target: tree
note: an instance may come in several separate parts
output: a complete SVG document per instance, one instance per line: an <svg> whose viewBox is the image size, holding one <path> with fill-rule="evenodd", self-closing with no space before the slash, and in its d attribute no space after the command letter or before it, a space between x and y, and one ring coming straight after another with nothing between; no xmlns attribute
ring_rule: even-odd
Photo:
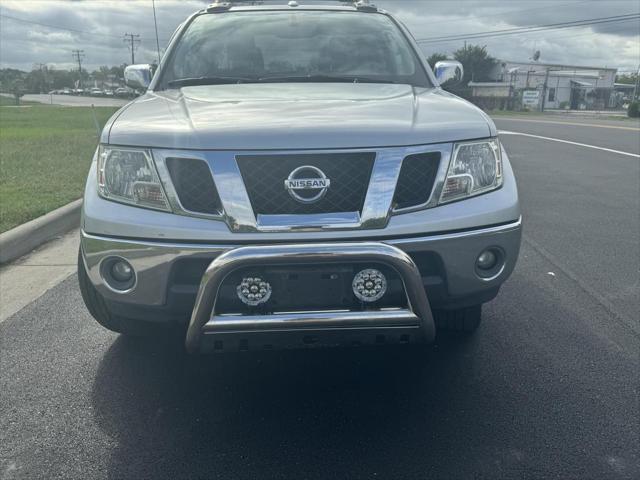
<svg viewBox="0 0 640 480"><path fill-rule="evenodd" d="M58 70L51 68L49 70L49 74L52 79L52 85L53 89L58 89L71 88L73 85L74 77L70 71L66 70Z"/></svg>
<svg viewBox="0 0 640 480"><path fill-rule="evenodd" d="M427 58L427 62L433 70L435 68L435 64L440 61L447 60L448 58L446 54L436 52L432 54Z"/></svg>
<svg viewBox="0 0 640 480"><path fill-rule="evenodd" d="M50 81L48 73L48 66L41 64L36 64L32 70L32 71L26 74L25 83L25 88L28 93L46 93L49 89L49 85Z"/></svg>
<svg viewBox="0 0 640 480"><path fill-rule="evenodd" d="M24 94L24 83L22 79L16 79L12 82L11 91L14 96L16 105L20 105L20 99Z"/></svg>
<svg viewBox="0 0 640 480"><path fill-rule="evenodd" d="M454 52L454 58L460 62L464 68L464 75L462 85L467 85L469 81L483 81L490 80L490 75L498 61L489 55L485 46L473 45L467 45Z"/></svg>
<svg viewBox="0 0 640 480"><path fill-rule="evenodd" d="M616 83L625 84L632 84L632 85L636 83L638 77L638 73L631 73L629 74L625 74L617 75L615 81Z"/></svg>
<svg viewBox="0 0 640 480"><path fill-rule="evenodd" d="M112 66L110 69L110 73L115 76L115 78L119 81L123 81L124 73L124 69L126 65L127 64L123 64L119 66Z"/></svg>
<svg viewBox="0 0 640 480"><path fill-rule="evenodd" d="M107 66L100 66L98 70L95 70L91 73L91 77L97 82L99 82L101 87L104 88L104 84L108 79L110 72L110 68Z"/></svg>

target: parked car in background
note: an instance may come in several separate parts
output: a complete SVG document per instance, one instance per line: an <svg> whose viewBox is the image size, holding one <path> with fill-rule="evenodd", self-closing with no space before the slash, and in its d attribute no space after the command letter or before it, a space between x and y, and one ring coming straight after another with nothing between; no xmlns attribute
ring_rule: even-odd
<svg viewBox="0 0 640 480"><path fill-rule="evenodd" d="M103 94L103 90L99 88L95 87L94 87L90 89L89 94L93 96L102 96Z"/></svg>
<svg viewBox="0 0 640 480"><path fill-rule="evenodd" d="M114 94L113 90L108 89L106 89L101 93L105 96L114 96Z"/></svg>
<svg viewBox="0 0 640 480"><path fill-rule="evenodd" d="M125 87L120 87L115 90L115 95L121 97L128 97L132 95L133 91L131 88Z"/></svg>

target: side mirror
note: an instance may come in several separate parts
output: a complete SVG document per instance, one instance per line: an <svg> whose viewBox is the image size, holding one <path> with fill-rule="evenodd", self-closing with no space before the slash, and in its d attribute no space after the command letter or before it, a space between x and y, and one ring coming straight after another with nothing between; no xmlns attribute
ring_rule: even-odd
<svg viewBox="0 0 640 480"><path fill-rule="evenodd" d="M129 88L146 90L151 82L152 76L152 67L148 64L138 64L127 66L124 71L124 75L125 83Z"/></svg>
<svg viewBox="0 0 640 480"><path fill-rule="evenodd" d="M461 82L464 74L463 66L460 62L451 60L446 60L444 61L440 61L435 64L434 72L440 86L452 86Z"/></svg>

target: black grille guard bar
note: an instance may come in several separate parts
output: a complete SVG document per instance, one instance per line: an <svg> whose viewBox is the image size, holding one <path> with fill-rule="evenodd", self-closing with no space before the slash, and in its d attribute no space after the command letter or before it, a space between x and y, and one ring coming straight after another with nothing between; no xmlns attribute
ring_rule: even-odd
<svg viewBox="0 0 640 480"><path fill-rule="evenodd" d="M186 336L186 348L191 353L199 352L203 335L220 331L273 331L306 328L365 328L386 327L402 322L412 321L421 331L422 339L430 343L435 337L435 327L431 310L418 268L407 254L398 248L379 242L363 242L359 243L296 244L240 247L224 253L211 262L202 279ZM402 278L409 305L408 310L334 311L306 313L292 313L255 316L216 316L216 298L222 282L235 269L250 266L266 266L300 264L346 263L357 263L378 262L394 268Z"/></svg>

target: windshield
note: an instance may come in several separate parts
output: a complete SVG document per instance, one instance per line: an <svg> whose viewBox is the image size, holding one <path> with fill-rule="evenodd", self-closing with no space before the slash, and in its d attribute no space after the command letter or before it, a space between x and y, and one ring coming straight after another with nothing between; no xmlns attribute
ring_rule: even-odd
<svg viewBox="0 0 640 480"><path fill-rule="evenodd" d="M285 12L231 12L218 15L203 15L196 17L188 27L167 65L160 85L172 87L200 83L225 83L267 81L355 81L410 84L418 86L431 86L426 73L404 35L393 21L385 15L344 12L309 11Z"/></svg>

